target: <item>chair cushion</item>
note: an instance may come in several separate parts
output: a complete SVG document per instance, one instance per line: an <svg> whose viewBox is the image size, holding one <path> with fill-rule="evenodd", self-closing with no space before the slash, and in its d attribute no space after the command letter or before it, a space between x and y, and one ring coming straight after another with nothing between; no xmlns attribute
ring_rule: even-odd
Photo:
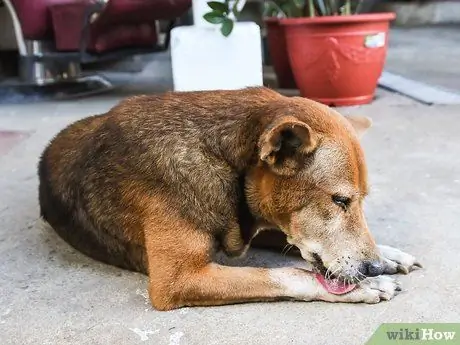
<svg viewBox="0 0 460 345"><path fill-rule="evenodd" d="M106 14L105 11L90 25L90 34L86 49L92 52L100 53L123 47L155 46L157 39L155 20L151 20L147 22L123 21L119 16L117 21L110 22L106 20L102 26L99 22L99 18L113 19L114 18ZM58 51L75 51L79 49L82 33L82 27L85 11L89 5L83 1L78 2L52 5L50 9L55 36L55 46Z"/></svg>
<svg viewBox="0 0 460 345"><path fill-rule="evenodd" d="M157 42L157 36L155 24L143 23L138 24L128 24L116 25L105 31L99 32L91 31L91 40L88 49L97 53L101 53L120 48L139 47L153 47Z"/></svg>
<svg viewBox="0 0 460 345"><path fill-rule="evenodd" d="M184 14L191 7L191 0L109 0L104 11L98 21L97 25L105 25L118 22L128 23L151 22L154 20L171 20Z"/></svg>
<svg viewBox="0 0 460 345"><path fill-rule="evenodd" d="M54 32L54 35L56 50L63 51L74 51L79 50L79 46L82 35L82 25L84 21L84 15L89 3L85 1L77 1L79 2L55 4L50 6L50 10Z"/></svg>
<svg viewBox="0 0 460 345"><path fill-rule="evenodd" d="M49 13L49 8L51 5L68 2L74 2L80 0L12 0L12 3L17 13L21 25L24 38L30 40L40 40L52 38L53 34L53 30L50 12Z"/></svg>
<svg viewBox="0 0 460 345"><path fill-rule="evenodd" d="M171 20L184 14L191 5L191 0L109 0L104 9L90 27L90 41L87 48L92 51L101 52L122 47L133 46L153 46L157 40L155 21L160 19ZM12 0L20 21L25 39L38 40L55 39L56 49L60 51L73 51L78 50L82 33L85 10L90 3L97 0Z"/></svg>

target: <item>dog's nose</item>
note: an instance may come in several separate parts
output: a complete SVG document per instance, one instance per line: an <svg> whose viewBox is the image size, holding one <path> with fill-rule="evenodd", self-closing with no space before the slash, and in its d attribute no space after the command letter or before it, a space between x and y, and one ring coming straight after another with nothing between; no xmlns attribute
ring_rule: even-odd
<svg viewBox="0 0 460 345"><path fill-rule="evenodd" d="M378 261L363 261L359 267L359 272L366 276L367 277L374 277L383 274L384 270L384 266Z"/></svg>

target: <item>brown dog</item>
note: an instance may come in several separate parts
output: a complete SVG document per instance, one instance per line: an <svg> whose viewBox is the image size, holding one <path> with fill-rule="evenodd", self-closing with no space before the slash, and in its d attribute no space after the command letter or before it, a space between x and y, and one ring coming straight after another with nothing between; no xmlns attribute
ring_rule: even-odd
<svg viewBox="0 0 460 345"><path fill-rule="evenodd" d="M292 299L375 303L393 297L398 288L396 281L380 274L408 271L419 265L412 256L390 247L376 246L368 230L362 208L362 202L367 193L366 166L358 138L371 124L367 118L344 117L324 105L302 98L288 98L266 88L251 88L237 91L167 93L162 95L131 97L104 114L90 117L72 124L57 135L43 153L39 166L41 215L67 242L82 252L98 260L124 268L149 274L149 293L152 306L162 310L194 305L216 305L241 302ZM298 268L267 269L263 268L221 266L212 262L213 253L220 249L233 256L243 254L258 230L281 229L289 243L298 247L303 258L313 264L321 274L314 274Z"/></svg>

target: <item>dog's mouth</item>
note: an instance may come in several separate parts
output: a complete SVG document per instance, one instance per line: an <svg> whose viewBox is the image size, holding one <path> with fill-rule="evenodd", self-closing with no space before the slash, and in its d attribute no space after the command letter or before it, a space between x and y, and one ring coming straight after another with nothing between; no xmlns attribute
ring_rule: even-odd
<svg viewBox="0 0 460 345"><path fill-rule="evenodd" d="M315 276L317 280L329 293L339 295L347 293L353 290L356 286L356 284L346 282L340 277L335 276L333 272L329 274L327 269L324 264L321 258L318 254L314 253L313 256L315 261L312 263L314 268L316 272Z"/></svg>

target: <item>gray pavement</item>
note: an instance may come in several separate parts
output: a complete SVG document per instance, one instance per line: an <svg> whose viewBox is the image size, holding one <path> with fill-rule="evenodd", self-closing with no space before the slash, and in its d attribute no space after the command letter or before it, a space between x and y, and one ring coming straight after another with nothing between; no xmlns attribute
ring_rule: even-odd
<svg viewBox="0 0 460 345"><path fill-rule="evenodd" d="M345 114L361 114L371 116L375 125L362 140L368 161L371 192L366 207L369 224L378 242L395 246L418 257L425 268L400 278L405 291L393 300L376 305L287 302L263 303L201 308L188 308L167 312L157 312L150 307L146 293L147 277L95 262L72 249L38 219L36 163L39 155L50 138L72 121L107 110L121 98L130 94L158 91L171 87L167 72L154 62L122 89L110 94L67 102L0 106L0 130L15 130L29 133L0 157L0 344L152 344L159 345L262 344L354 345L364 343L382 322L460 322L460 273L458 266L460 247L460 136L460 106L425 106L398 95L379 90L377 99L370 105L340 109ZM302 264L294 259L262 251L251 251L246 259L229 264L275 266Z"/></svg>
<svg viewBox="0 0 460 345"><path fill-rule="evenodd" d="M393 28L390 33L388 54L385 67L390 72L402 75L417 81L434 85L460 93L460 50L459 46L460 38L460 29L459 25L447 25L443 26L402 28Z"/></svg>

